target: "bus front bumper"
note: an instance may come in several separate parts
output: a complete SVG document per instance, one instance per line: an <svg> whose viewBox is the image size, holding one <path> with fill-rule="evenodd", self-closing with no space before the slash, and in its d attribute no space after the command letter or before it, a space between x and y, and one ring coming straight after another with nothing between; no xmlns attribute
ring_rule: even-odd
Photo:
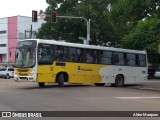
<svg viewBox="0 0 160 120"><path fill-rule="evenodd" d="M17 82L35 82L36 80L34 76L14 76L14 80Z"/></svg>

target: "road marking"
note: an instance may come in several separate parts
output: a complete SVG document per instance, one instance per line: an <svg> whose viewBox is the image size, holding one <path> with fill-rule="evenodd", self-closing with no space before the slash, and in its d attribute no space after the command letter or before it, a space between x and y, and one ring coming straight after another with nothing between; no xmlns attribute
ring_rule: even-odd
<svg viewBox="0 0 160 120"><path fill-rule="evenodd" d="M114 98L123 99L160 99L160 97L116 97Z"/></svg>

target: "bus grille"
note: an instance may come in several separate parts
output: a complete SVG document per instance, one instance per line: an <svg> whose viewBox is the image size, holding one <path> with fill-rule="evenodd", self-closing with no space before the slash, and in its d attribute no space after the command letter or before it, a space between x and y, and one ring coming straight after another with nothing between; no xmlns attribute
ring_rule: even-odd
<svg viewBox="0 0 160 120"><path fill-rule="evenodd" d="M27 79L27 77L18 77L21 79Z"/></svg>
<svg viewBox="0 0 160 120"><path fill-rule="evenodd" d="M20 76L27 76L29 74L23 73L19 73Z"/></svg>
<svg viewBox="0 0 160 120"><path fill-rule="evenodd" d="M17 69L18 72L27 72L31 69Z"/></svg>

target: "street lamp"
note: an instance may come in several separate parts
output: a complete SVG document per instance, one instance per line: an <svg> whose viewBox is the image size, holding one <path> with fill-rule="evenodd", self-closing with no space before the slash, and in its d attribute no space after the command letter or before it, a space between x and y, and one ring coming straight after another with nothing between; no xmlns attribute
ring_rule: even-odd
<svg viewBox="0 0 160 120"><path fill-rule="evenodd" d="M87 42L86 38L82 37L79 37L80 40L83 40L83 44L87 44Z"/></svg>
<svg viewBox="0 0 160 120"><path fill-rule="evenodd" d="M86 43L88 46L90 39L90 23L91 19L90 18L87 22L87 38Z"/></svg>

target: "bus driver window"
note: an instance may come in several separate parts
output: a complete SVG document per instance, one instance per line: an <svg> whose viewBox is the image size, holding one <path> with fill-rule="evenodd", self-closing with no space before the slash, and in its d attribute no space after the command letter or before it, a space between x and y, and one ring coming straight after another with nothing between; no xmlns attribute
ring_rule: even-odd
<svg viewBox="0 0 160 120"><path fill-rule="evenodd" d="M41 61L51 62L52 58L51 60L52 57L51 53L51 49L49 48L39 48L38 53L38 60Z"/></svg>

